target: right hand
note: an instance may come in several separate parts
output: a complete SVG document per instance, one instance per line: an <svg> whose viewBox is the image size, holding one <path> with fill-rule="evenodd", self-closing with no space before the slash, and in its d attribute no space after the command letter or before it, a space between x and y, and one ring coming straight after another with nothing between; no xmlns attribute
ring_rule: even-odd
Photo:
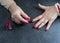
<svg viewBox="0 0 60 43"><path fill-rule="evenodd" d="M47 22L48 24L46 28L46 30L49 30L50 27L55 20L58 16L58 11L57 13L56 9L54 5L52 6L46 6L39 4L39 7L44 10L46 11L42 14L33 19L33 22L38 21L34 26L35 28L39 28L43 27Z"/></svg>

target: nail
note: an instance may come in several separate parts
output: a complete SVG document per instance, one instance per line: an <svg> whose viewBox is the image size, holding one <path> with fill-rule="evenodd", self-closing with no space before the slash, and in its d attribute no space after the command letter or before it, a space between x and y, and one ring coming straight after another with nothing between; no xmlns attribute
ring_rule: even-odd
<svg viewBox="0 0 60 43"><path fill-rule="evenodd" d="M37 29L39 27L34 26L32 27Z"/></svg>
<svg viewBox="0 0 60 43"><path fill-rule="evenodd" d="M31 21L30 19L29 23L33 23L32 19Z"/></svg>
<svg viewBox="0 0 60 43"><path fill-rule="evenodd" d="M41 28L41 26L38 26L38 28Z"/></svg>
<svg viewBox="0 0 60 43"><path fill-rule="evenodd" d="M40 28L44 25L41 25L37 28Z"/></svg>
<svg viewBox="0 0 60 43"><path fill-rule="evenodd" d="M58 9L60 13L60 7L58 5Z"/></svg>
<svg viewBox="0 0 60 43"><path fill-rule="evenodd" d="M29 22L31 20L28 18L23 18Z"/></svg>
<svg viewBox="0 0 60 43"><path fill-rule="evenodd" d="M31 22L34 22L34 20L31 20Z"/></svg>
<svg viewBox="0 0 60 43"><path fill-rule="evenodd" d="M46 28L45 31L48 31L48 28Z"/></svg>

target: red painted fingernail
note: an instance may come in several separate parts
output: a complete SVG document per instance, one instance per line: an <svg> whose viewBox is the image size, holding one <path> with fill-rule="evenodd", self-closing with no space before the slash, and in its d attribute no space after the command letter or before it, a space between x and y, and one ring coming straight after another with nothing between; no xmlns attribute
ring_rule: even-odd
<svg viewBox="0 0 60 43"><path fill-rule="evenodd" d="M32 19L31 21L30 19L29 23L33 23Z"/></svg>
<svg viewBox="0 0 60 43"><path fill-rule="evenodd" d="M48 31L48 28L46 28L45 31Z"/></svg>
<svg viewBox="0 0 60 43"><path fill-rule="evenodd" d="M34 26L32 27L37 29L39 27Z"/></svg>
<svg viewBox="0 0 60 43"><path fill-rule="evenodd" d="M60 7L58 6L59 14L60 12Z"/></svg>
<svg viewBox="0 0 60 43"><path fill-rule="evenodd" d="M8 19L6 26L7 29L12 29L11 25L11 21L9 20Z"/></svg>
<svg viewBox="0 0 60 43"><path fill-rule="evenodd" d="M31 20L28 18L23 18L29 22Z"/></svg>

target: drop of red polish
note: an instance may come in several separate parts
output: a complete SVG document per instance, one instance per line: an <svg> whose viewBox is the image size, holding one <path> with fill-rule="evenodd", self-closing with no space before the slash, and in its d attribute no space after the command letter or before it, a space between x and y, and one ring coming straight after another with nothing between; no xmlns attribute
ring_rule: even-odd
<svg viewBox="0 0 60 43"><path fill-rule="evenodd" d="M12 29L11 25L11 21L9 20L8 19L6 26L7 29Z"/></svg>

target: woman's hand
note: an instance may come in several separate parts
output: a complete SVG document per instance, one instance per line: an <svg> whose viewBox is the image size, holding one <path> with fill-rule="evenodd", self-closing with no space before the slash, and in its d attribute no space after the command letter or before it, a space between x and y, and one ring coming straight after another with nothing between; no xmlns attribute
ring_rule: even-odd
<svg viewBox="0 0 60 43"><path fill-rule="evenodd" d="M10 10L12 20L19 24L21 24L23 22L28 23L28 21L23 18L30 19L30 17L25 13L24 12L20 7L15 4L17 3L13 3L9 8L9 12Z"/></svg>
<svg viewBox="0 0 60 43"><path fill-rule="evenodd" d="M38 21L35 25L34 27L36 28L40 28L46 24L47 22L48 24L46 28L46 30L48 30L56 18L57 18L58 14L56 9L55 6L44 6L40 4L39 3L39 7L43 9L44 11L45 9L45 12L37 17L33 19L33 22Z"/></svg>

